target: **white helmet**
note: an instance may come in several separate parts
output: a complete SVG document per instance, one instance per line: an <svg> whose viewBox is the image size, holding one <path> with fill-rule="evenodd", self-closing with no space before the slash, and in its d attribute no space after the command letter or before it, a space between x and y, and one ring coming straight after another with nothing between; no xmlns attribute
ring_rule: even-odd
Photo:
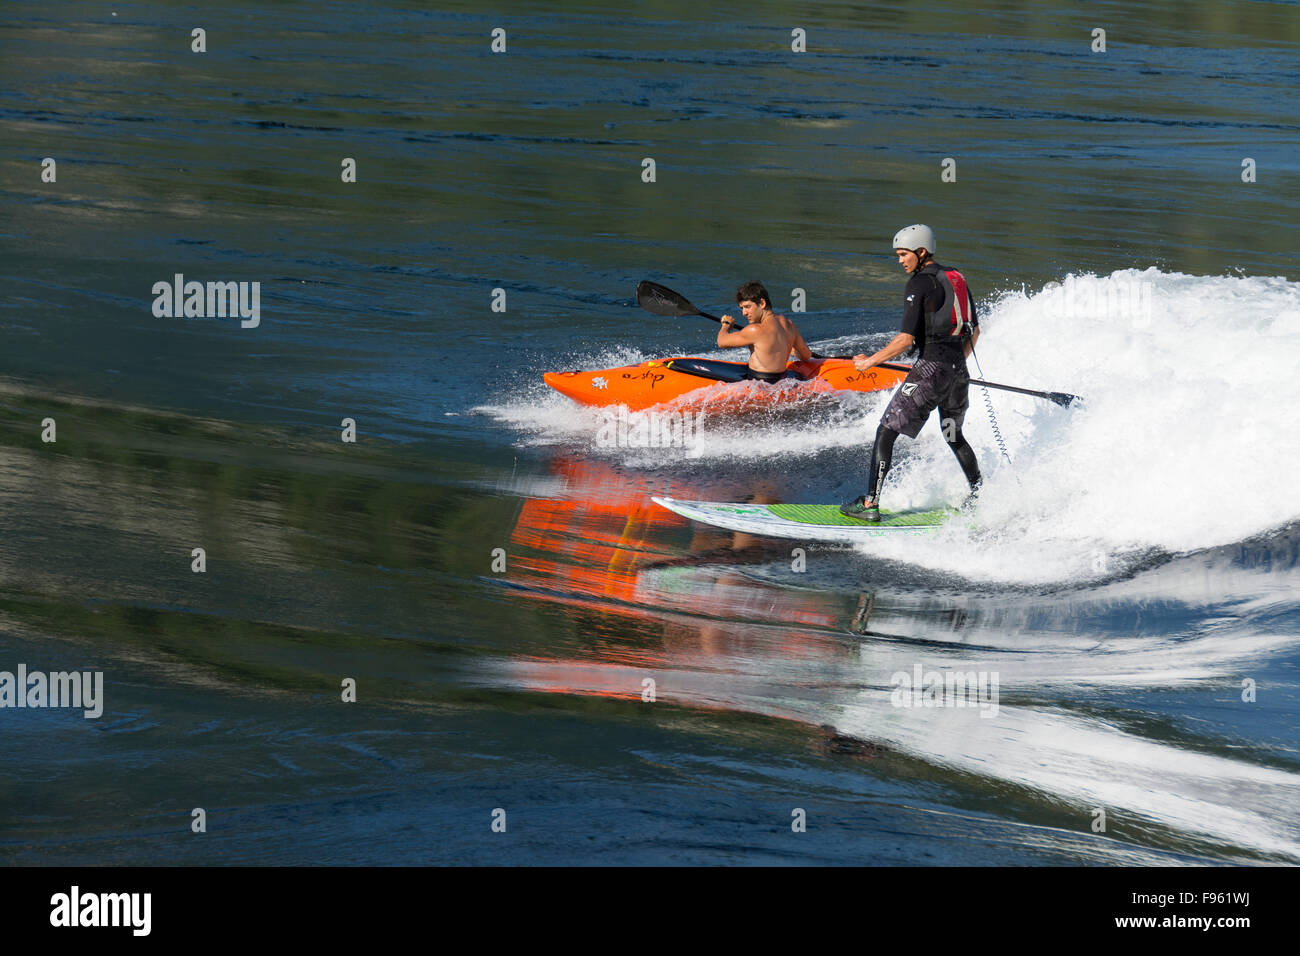
<svg viewBox="0 0 1300 956"><path fill-rule="evenodd" d="M933 255L936 251L936 242L934 234L929 226L922 224L916 224L905 227L894 236L892 249L906 249L914 251L923 248Z"/></svg>

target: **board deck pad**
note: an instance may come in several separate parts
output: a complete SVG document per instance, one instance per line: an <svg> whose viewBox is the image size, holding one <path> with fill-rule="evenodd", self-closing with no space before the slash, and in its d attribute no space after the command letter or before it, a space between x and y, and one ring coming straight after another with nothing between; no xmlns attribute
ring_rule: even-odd
<svg viewBox="0 0 1300 956"><path fill-rule="evenodd" d="M680 515L715 527L775 537L832 541L851 541L880 536L933 531L960 512L952 508L896 512L882 511L880 523L870 523L842 515L837 504L769 504L681 501L668 497L652 497L653 501Z"/></svg>

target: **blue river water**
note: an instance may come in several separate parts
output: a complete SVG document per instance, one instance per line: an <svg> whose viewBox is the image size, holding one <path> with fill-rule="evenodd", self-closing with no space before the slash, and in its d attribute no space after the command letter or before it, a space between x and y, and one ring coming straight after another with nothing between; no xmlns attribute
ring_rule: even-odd
<svg viewBox="0 0 1300 956"><path fill-rule="evenodd" d="M1130 4L640 4L296 4L15 3L0 27L0 350L0 861L11 864L1293 864L1300 860L1300 507L1291 488L1300 458L1285 412L1300 402L1299 117L1294 96L1300 20L1292 3ZM979 377L1085 398L1068 409L1021 394L973 389L966 428L987 482L969 518L932 534L851 546L773 540L694 525L651 503L651 495L726 501L842 501L859 493L886 392L820 394L763 409L702 405L691 442L604 441L609 418L546 387L545 371L614 368L681 354L726 359L706 318L659 318L635 307L638 280L677 288L707 313L733 310L736 285L758 278L820 353L876 350L897 331L905 279L889 250L894 231L916 221L935 226L940 261L964 271L980 310ZM962 499L961 472L932 425L898 444L888 506L935 507ZM257 283L256 316L162 314L157 288L184 282ZM4 681L23 672L100 674L102 711L16 704ZM998 695L967 706L897 692L927 675L981 675Z"/></svg>

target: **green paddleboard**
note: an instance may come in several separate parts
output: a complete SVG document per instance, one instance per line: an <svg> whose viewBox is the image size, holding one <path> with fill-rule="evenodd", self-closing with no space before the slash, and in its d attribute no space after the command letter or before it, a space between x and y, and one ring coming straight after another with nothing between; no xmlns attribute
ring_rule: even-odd
<svg viewBox="0 0 1300 956"><path fill-rule="evenodd" d="M654 502L680 515L712 526L766 536L825 541L853 541L871 537L933 531L959 512L950 508L896 512L881 511L881 522L873 523L844 516L835 504L759 504L689 501L679 501L670 497L653 497Z"/></svg>

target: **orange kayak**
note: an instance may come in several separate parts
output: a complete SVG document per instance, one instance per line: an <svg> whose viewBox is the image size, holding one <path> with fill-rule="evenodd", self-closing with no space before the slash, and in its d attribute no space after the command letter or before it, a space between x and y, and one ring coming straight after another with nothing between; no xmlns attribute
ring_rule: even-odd
<svg viewBox="0 0 1300 956"><path fill-rule="evenodd" d="M634 412L690 396L686 404L766 405L796 400L812 394L842 390L866 392L892 388L904 379L906 372L874 367L863 373L855 369L851 360L834 358L789 363L788 370L796 375L775 384L742 379L747 367L744 363L684 357L647 361L637 365L593 371L554 372L543 375L547 385L582 404L596 406L624 405Z"/></svg>

